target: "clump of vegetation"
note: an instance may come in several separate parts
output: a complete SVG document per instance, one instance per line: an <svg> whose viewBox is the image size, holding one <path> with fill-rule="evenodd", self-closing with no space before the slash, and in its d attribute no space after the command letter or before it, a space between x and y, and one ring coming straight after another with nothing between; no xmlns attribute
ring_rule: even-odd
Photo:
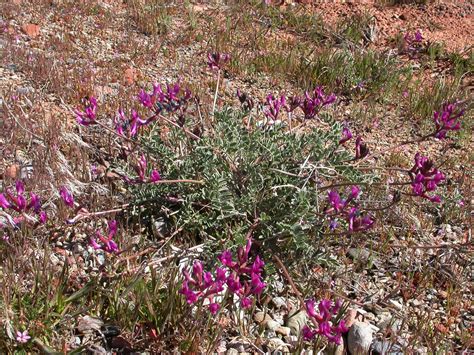
<svg viewBox="0 0 474 355"><path fill-rule="evenodd" d="M441 45L426 41L421 31L400 33L398 48L375 49L374 18L367 13L326 26L323 18L298 5L279 8L270 2L237 2L223 6L184 4L185 12L169 1L124 1L123 28L147 44L143 51L159 62L163 52L170 60L159 74L144 65L148 60L132 42L103 46L94 39L97 31L113 31L111 7L103 3L77 8L77 12L92 22L71 46L47 42L59 50L52 55L34 48L37 41L24 30L25 44L9 22L2 33L11 51L2 55L2 66L29 77L38 86L6 93L0 102L0 111L7 119L1 122L0 148L8 164L0 180L0 306L0 348L8 352L76 353L102 351L165 353L169 351L211 353L232 349L296 352L311 349L331 353L352 343L355 317L376 324L378 338L367 340L373 351L387 347L404 351L464 351L470 346L468 254L471 248L464 219L470 198L460 149L469 139L471 109L463 82L471 74L470 55L447 53ZM103 60L107 70L97 71L95 61L57 66L57 59L73 54L80 43L114 54ZM146 75L124 77L125 88L106 82L124 74L108 73L124 66L142 67ZM71 3L41 3L38 10L69 15ZM424 70L435 70L439 64L448 65L447 79L433 80L422 75ZM441 300L430 309L419 300L428 295ZM14 17L21 15L18 5L4 6ZM156 78L151 86L140 79L147 76ZM188 32L197 44L183 39ZM429 89L419 89L428 81Z"/></svg>

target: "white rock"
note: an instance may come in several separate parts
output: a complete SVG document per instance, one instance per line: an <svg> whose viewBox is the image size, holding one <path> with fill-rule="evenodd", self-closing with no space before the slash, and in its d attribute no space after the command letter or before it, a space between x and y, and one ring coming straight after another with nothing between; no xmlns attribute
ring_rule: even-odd
<svg viewBox="0 0 474 355"><path fill-rule="evenodd" d="M393 300L389 300L389 303L394 307L399 310L402 310L403 309L403 305L397 301Z"/></svg>
<svg viewBox="0 0 474 355"><path fill-rule="evenodd" d="M272 303L276 306L274 307L281 308L287 308L286 301L286 299L282 297L275 297L273 298L272 299Z"/></svg>
<svg viewBox="0 0 474 355"><path fill-rule="evenodd" d="M355 322L349 330L348 337L348 349L352 355L365 355L369 353L370 346L372 342L373 338L373 331L368 323L360 322Z"/></svg>
<svg viewBox="0 0 474 355"><path fill-rule="evenodd" d="M265 325L267 322L272 320L272 318L267 312L259 311L254 316L254 320L258 323L260 324L261 323Z"/></svg>
<svg viewBox="0 0 474 355"><path fill-rule="evenodd" d="M281 351L285 353L289 353L289 350L288 345L290 344L287 344L282 340L279 338L273 338L268 341L267 345L270 350L277 350Z"/></svg>
<svg viewBox="0 0 474 355"><path fill-rule="evenodd" d="M280 324L277 322L273 320L268 320L266 323L266 325L267 329L271 330L275 330L280 327Z"/></svg>
<svg viewBox="0 0 474 355"><path fill-rule="evenodd" d="M277 328L276 327L275 332L283 335L284 336L289 336L291 331L292 330L288 327L281 326Z"/></svg>
<svg viewBox="0 0 474 355"><path fill-rule="evenodd" d="M307 319L307 317L306 312L302 311L298 311L289 316L286 326L287 325L291 330L293 335L299 335L301 330L306 323Z"/></svg>

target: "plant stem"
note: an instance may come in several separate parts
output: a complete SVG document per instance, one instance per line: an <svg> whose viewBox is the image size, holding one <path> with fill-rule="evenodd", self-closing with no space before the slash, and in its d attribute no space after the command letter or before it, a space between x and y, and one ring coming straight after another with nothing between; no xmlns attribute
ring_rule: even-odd
<svg viewBox="0 0 474 355"><path fill-rule="evenodd" d="M218 92L219 89L220 75L221 70L219 69L217 73L217 78L216 89L215 91L213 104L212 115L214 115L217 102Z"/></svg>

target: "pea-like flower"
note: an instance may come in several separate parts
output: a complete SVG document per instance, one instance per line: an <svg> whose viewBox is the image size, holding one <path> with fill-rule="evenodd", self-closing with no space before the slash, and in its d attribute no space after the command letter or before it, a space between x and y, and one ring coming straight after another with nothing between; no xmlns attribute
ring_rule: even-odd
<svg viewBox="0 0 474 355"><path fill-rule="evenodd" d="M304 119L312 119L316 117L322 108L335 102L336 98L334 93L328 94L330 95L325 94L323 88L320 86L318 86L310 93L306 91L303 99L300 106L304 114Z"/></svg>
<svg viewBox="0 0 474 355"><path fill-rule="evenodd" d="M45 223L47 218L46 212L42 210L42 205L40 197L36 194L30 191L29 201L27 196L25 196L25 188L24 184L21 180L17 180L15 184L15 192L12 191L11 188L7 188L4 193L0 193L0 207L5 210L10 209L20 214L27 213L31 211L38 215L40 223ZM19 216L12 219L12 221L17 221L13 225L19 225L17 224L24 220L24 217Z"/></svg>
<svg viewBox="0 0 474 355"><path fill-rule="evenodd" d="M348 127L344 127L342 131L342 137L339 141L340 146L341 145L350 140L353 136L351 132Z"/></svg>
<svg viewBox="0 0 474 355"><path fill-rule="evenodd" d="M346 220L349 232L360 232L371 228L375 222L375 219L369 214L364 215L360 210L356 200L359 196L361 191L359 187L355 185L351 187L346 199L342 199L339 193L335 190L330 190L328 193L328 198L329 206L326 208L325 212L329 219L329 227L333 232L339 225L336 218L339 218Z"/></svg>
<svg viewBox="0 0 474 355"><path fill-rule="evenodd" d="M240 300L240 306L244 309L251 307L254 297L260 296L266 286L262 279L262 274L264 262L258 255L252 263L249 262L249 256L252 245L251 239L249 239L244 247L238 247L236 261L234 259L231 251L225 250L218 256L218 260L222 263L223 267L217 267L213 275L209 272L204 272L202 263L199 261L195 261L192 267L191 271L183 270L184 280L181 289L179 293L184 295L188 304L194 304L200 301L209 303L208 307L211 314L217 313L221 306L215 302L214 297L224 290L224 285L226 285L229 292L237 296Z"/></svg>
<svg viewBox="0 0 474 355"><path fill-rule="evenodd" d="M284 95L281 95L280 98L275 98L273 94L269 94L266 99L266 103L264 108L263 111L266 117L271 120L276 121L278 117L280 111L285 107L286 107L286 99Z"/></svg>
<svg viewBox="0 0 474 355"><path fill-rule="evenodd" d="M341 344L342 335L348 331L348 330L343 319L336 324L332 322L332 318L337 315L341 307L342 302L338 300L334 304L328 299L324 299L319 302L317 312L315 307L316 302L313 298L305 302L306 311L308 315L318 327L314 329L307 325L304 326L302 332L303 338L307 341L312 341L317 334L326 337L330 343Z"/></svg>
<svg viewBox="0 0 474 355"><path fill-rule="evenodd" d="M458 119L464 115L464 110L457 107L457 103L445 103L440 111L436 111L433 118L435 125L436 129L434 135L437 139L442 139L446 138L448 131L455 131L461 129L461 124Z"/></svg>
<svg viewBox="0 0 474 355"><path fill-rule="evenodd" d="M119 249L117 245L113 240L113 239L117 232L117 223L114 219L108 222L108 233L107 237L103 236L99 230L96 231L96 239L92 237L90 239L90 243L94 249L101 249L107 252L112 253L118 253Z"/></svg>
<svg viewBox="0 0 474 355"><path fill-rule="evenodd" d="M362 159L368 155L369 154L369 150L366 144L366 142L365 144L360 136L359 135L356 139L355 148L355 160Z"/></svg>
<svg viewBox="0 0 474 355"><path fill-rule="evenodd" d="M97 123L96 121L97 101L95 97L91 96L91 97L85 99L84 102L84 110L82 111L78 109L75 110L77 122L81 125L86 126L92 125Z"/></svg>
<svg viewBox="0 0 474 355"><path fill-rule="evenodd" d="M440 171L433 167L433 162L428 158L418 153L415 156L415 164L409 172L413 194L427 199L435 203L441 202L441 197L437 195L429 195L426 193L435 191L440 183L445 180L445 175Z"/></svg>
<svg viewBox="0 0 474 355"><path fill-rule="evenodd" d="M155 169L152 169L152 170L148 177L147 178L148 164L145 155L142 155L139 160L137 165L134 166L136 172L138 176L137 178L133 179L131 179L127 177L124 178L126 182L131 183L153 183L158 181L161 180L161 176L159 172Z"/></svg>
<svg viewBox="0 0 474 355"><path fill-rule="evenodd" d="M212 70L218 70L222 69L222 67L230 61L230 54L226 53L208 53L207 58L207 63L208 67Z"/></svg>
<svg viewBox="0 0 474 355"><path fill-rule="evenodd" d="M68 207L73 208L74 206L74 199L73 194L64 186L60 188L60 195L63 201Z"/></svg>

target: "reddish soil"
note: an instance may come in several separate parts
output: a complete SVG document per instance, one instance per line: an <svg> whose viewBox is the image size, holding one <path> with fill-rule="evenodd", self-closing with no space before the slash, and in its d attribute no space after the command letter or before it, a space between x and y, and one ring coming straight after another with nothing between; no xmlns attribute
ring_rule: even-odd
<svg viewBox="0 0 474 355"><path fill-rule="evenodd" d="M377 5L372 1L348 1L340 3L322 3L314 0L310 6L323 16L324 21L333 24L342 18L367 13L375 17L378 39L381 44L395 37L397 34L420 29L424 37L430 41L436 41L443 42L449 51L458 50L463 50L473 45L474 41L474 23L473 14L474 8L473 1L460 0L451 2L439 2L427 5L408 5L386 6Z"/></svg>

